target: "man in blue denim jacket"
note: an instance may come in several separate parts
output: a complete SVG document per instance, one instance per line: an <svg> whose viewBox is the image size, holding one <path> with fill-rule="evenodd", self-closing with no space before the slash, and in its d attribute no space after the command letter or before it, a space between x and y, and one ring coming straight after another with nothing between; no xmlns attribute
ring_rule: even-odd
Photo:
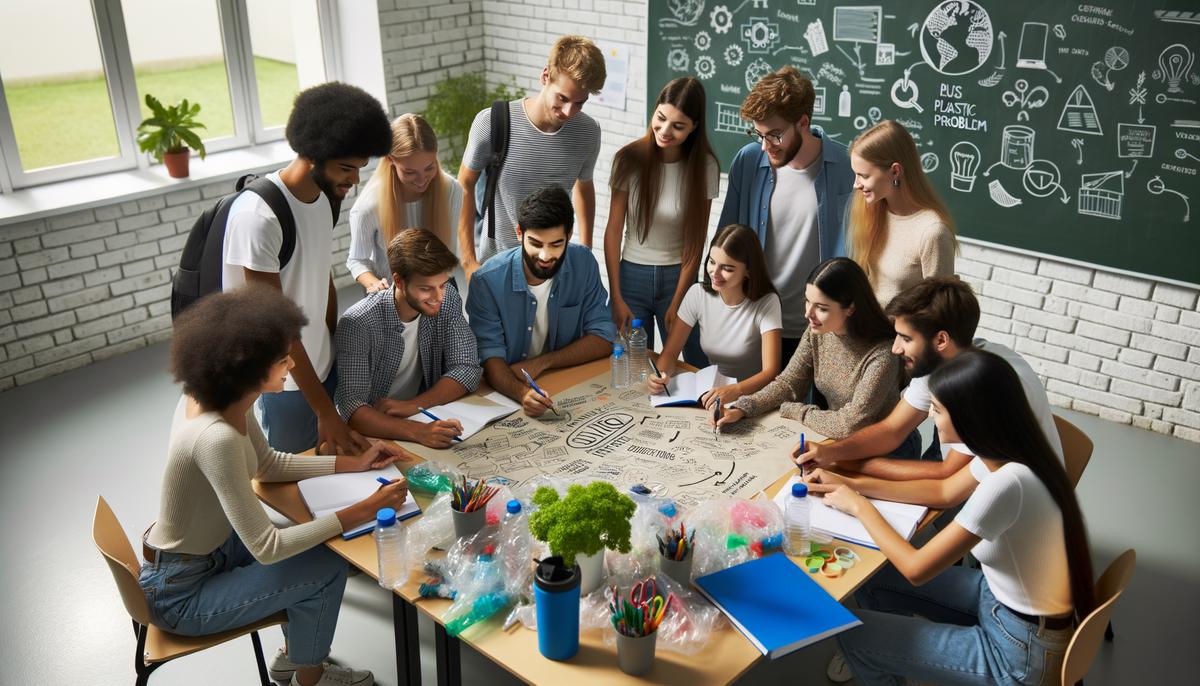
<svg viewBox="0 0 1200 686"><path fill-rule="evenodd" d="M755 140L738 151L730 169L725 202L720 217L719 226L742 222L754 229L763 245L771 278L779 293L783 312L783 364L790 360L806 327L804 292L807 275L817 265L828 258L845 255L844 215L854 184L846 147L810 127L815 98L812 82L792 66L786 66L757 82L741 107L741 116L752 122L754 128L746 132Z"/></svg>
<svg viewBox="0 0 1200 686"><path fill-rule="evenodd" d="M517 215L518 246L493 256L475 273L470 285L466 309L488 385L521 403L527 416L538 417L553 407L552 399L528 385L523 371L535 379L549 369L579 365L609 355L616 332L596 260L587 247L569 243L575 217L569 196L556 186L536 190L521 203Z"/></svg>

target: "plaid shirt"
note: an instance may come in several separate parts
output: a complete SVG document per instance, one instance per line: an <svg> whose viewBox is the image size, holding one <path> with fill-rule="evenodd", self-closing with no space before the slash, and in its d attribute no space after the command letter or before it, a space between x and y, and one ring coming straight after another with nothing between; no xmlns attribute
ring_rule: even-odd
<svg viewBox="0 0 1200 686"><path fill-rule="evenodd" d="M400 319L395 306L394 288L368 295L350 307L339 320L335 335L339 378L334 400L340 414L345 421L362 405L371 405L387 395L396 377L404 352L403 332L405 325ZM419 315L418 345L422 376L422 392L431 387L443 376L454 379L469 392L476 391L482 376L482 369L478 363L475 338L464 317L461 299L452 281L447 287L439 315L432 317Z"/></svg>

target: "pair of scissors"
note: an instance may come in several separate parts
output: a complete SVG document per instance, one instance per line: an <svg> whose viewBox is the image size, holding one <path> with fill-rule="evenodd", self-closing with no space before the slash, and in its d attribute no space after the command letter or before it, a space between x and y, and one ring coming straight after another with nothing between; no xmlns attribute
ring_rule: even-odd
<svg viewBox="0 0 1200 686"><path fill-rule="evenodd" d="M630 597L630 601L638 608L649 605L656 597L660 597L657 591L656 581L652 577L635 584L631 590Z"/></svg>

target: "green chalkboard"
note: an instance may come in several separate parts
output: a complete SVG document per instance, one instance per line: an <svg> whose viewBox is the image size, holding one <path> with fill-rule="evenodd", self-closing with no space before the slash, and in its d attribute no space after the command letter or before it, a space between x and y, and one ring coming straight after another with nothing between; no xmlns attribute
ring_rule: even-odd
<svg viewBox="0 0 1200 686"><path fill-rule="evenodd" d="M822 0L649 0L648 107L668 80L688 73L702 79L708 96L708 127L724 170L748 139L738 112L747 91L763 75L791 63L813 78L817 93L814 121L832 138L847 144L863 129L882 119L896 119L908 127L921 150L923 165L953 212L961 235L1017 248L1192 283L1200 283L1200 68L1200 5L1194 0L1093 0L1094 4L1043 0L882 0L858 3Z"/></svg>

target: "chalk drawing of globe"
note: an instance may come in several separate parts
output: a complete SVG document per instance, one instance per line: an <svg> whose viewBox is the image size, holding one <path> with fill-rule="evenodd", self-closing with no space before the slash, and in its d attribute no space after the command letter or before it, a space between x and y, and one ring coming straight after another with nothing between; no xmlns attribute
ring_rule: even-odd
<svg viewBox="0 0 1200 686"><path fill-rule="evenodd" d="M921 51L925 62L940 73L951 76L965 75L977 69L986 63L993 46L993 29L990 16L975 0L946 0L936 6L927 17L921 29L920 38Z"/></svg>

